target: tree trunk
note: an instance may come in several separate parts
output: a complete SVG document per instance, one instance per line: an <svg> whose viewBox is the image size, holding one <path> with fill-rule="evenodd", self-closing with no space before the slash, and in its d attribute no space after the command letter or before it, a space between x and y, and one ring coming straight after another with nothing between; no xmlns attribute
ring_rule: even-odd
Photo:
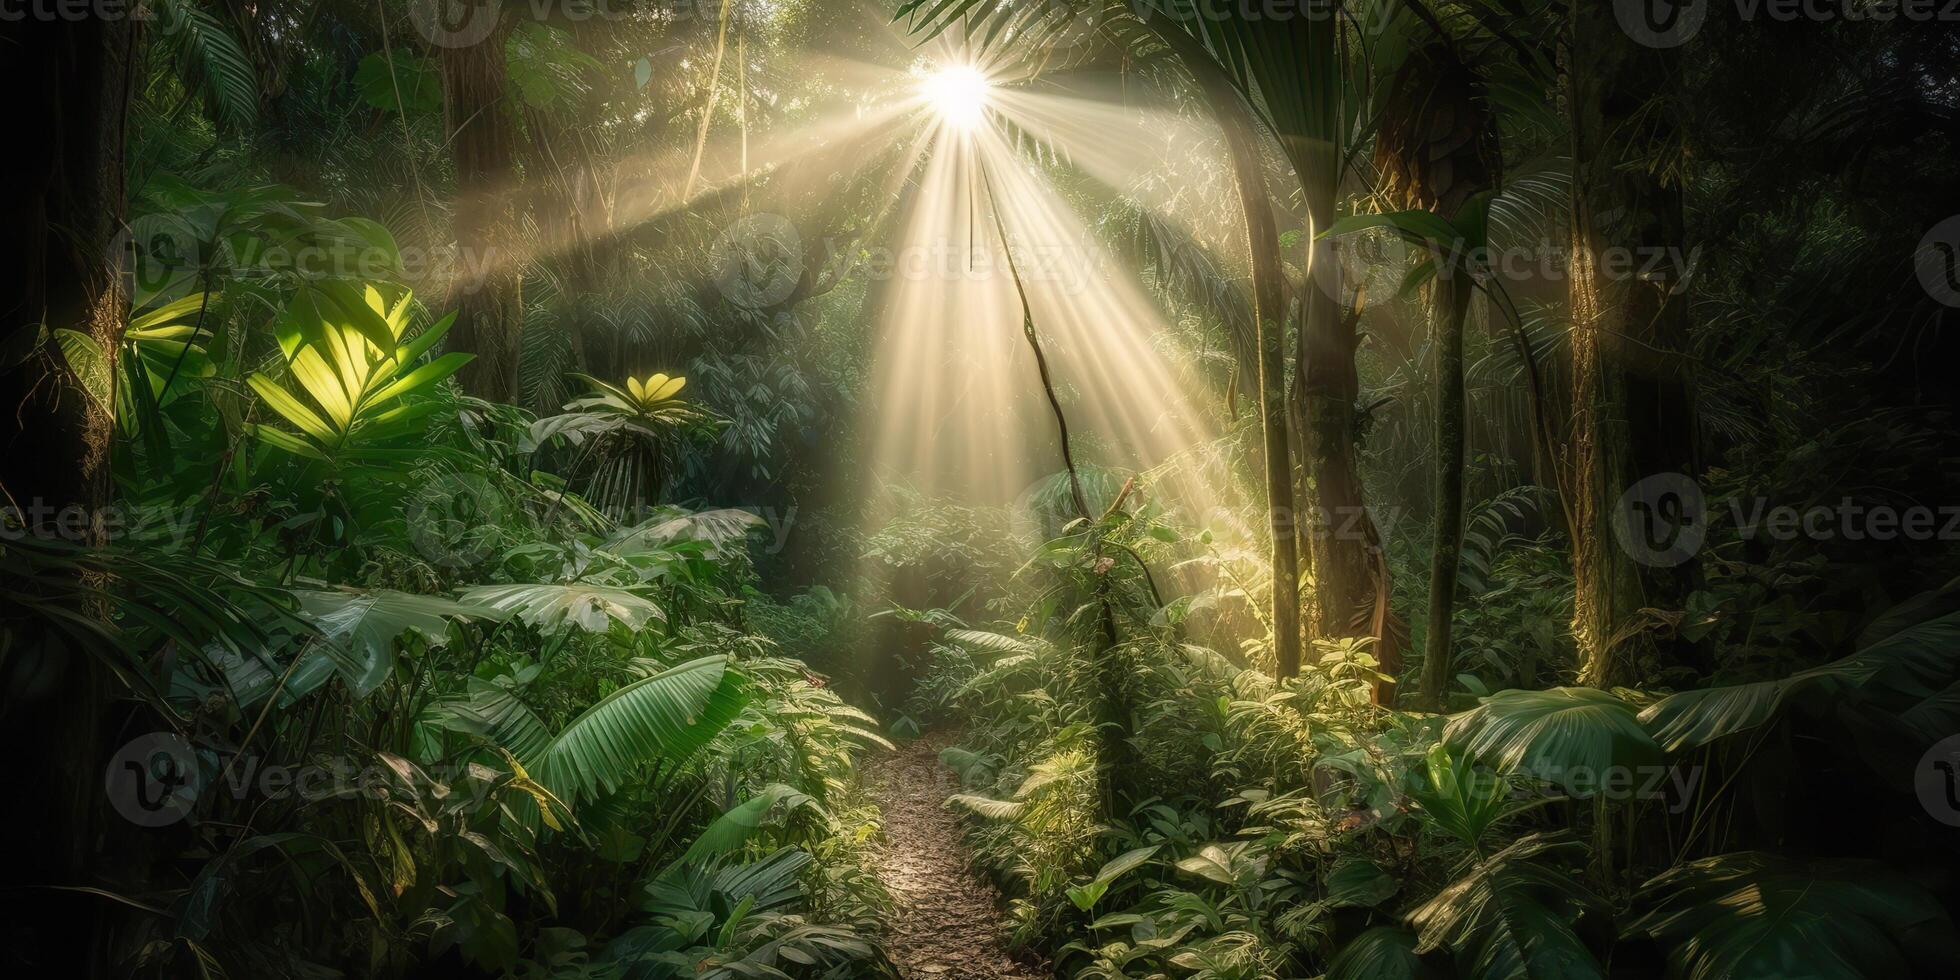
<svg viewBox="0 0 1960 980"><path fill-rule="evenodd" d="M1377 538L1355 460L1355 407L1360 391L1354 357L1359 343L1354 323L1343 316L1335 299L1314 283L1305 292L1302 334L1297 355L1302 373L1300 396L1305 407L1307 462L1317 494L1313 578L1317 587L1319 615L1313 634L1330 637L1360 634L1375 603L1377 588L1372 579L1370 545ZM1321 230L1332 224L1331 206L1326 216L1312 221Z"/></svg>
<svg viewBox="0 0 1960 980"><path fill-rule="evenodd" d="M1619 30L1611 14L1575 2L1571 10L1570 62L1566 66L1573 163L1570 270L1572 416L1559 475L1573 543L1575 590L1573 626L1582 683L1602 687L1632 683L1653 669L1661 652L1654 633L1639 623L1643 607L1678 608L1685 587L1671 560L1630 552L1614 538L1622 493L1642 478L1666 472L1692 474L1695 465L1691 393L1686 378L1684 301L1670 295L1677 277L1644 280L1635 274L1651 257L1681 246L1680 195L1648 168L1622 165L1644 153L1640 140L1664 140L1665 116L1645 111L1655 92L1666 91L1674 75L1672 53L1635 44Z"/></svg>
<svg viewBox="0 0 1960 980"><path fill-rule="evenodd" d="M1378 127L1374 157L1378 194L1396 208L1422 208L1456 223L1473 197L1498 185L1501 166L1498 139L1482 83L1465 63L1445 29L1419 5L1412 8L1429 23L1436 36L1405 58L1390 80ZM1421 697L1432 710L1443 708L1452 671L1452 625L1465 495L1464 462L1467 436L1463 370L1464 324L1475 285L1464 261L1477 241L1437 243L1438 276L1431 290L1430 316L1438 352L1433 504L1434 534Z"/></svg>
<svg viewBox="0 0 1960 980"><path fill-rule="evenodd" d="M1302 640L1298 591L1299 571L1292 459L1289 443L1285 382L1285 284L1276 225L1260 159L1257 131L1250 113L1229 83L1209 66L1191 66L1206 92L1223 131L1241 201L1252 260L1254 310L1259 358L1258 393L1263 429L1272 561L1271 611L1277 676L1283 679L1297 675L1301 661Z"/></svg>
<svg viewBox="0 0 1960 980"><path fill-rule="evenodd" d="M1317 621L1310 625L1312 635L1326 637L1373 635L1384 673L1392 675L1401 667L1388 607L1389 578L1379 532L1367 507L1356 458L1359 379L1355 359L1359 343L1358 317L1345 313L1340 302L1343 285L1331 244L1313 238L1333 225L1341 164L1334 143L1297 138L1283 141L1300 180L1307 212L1309 249L1300 333L1296 353L1308 470L1315 490L1311 579L1315 582ZM1377 685L1376 698L1386 704L1394 696L1392 683Z"/></svg>
<svg viewBox="0 0 1960 980"><path fill-rule="evenodd" d="M12 232L0 239L0 307L4 307L4 360L0 360L0 469L9 524L18 513L31 534L78 538L87 546L102 544L102 516L110 498L113 418L84 392L43 330L62 328L86 332L102 348L112 380L127 309L119 234L125 226L123 149L130 66L136 57L136 25L126 18L89 18L6 24L0 74L8 92L6 130L15 140L0 187L0 207L10 217ZM0 734L9 744L47 747L21 754L25 785L33 788L34 804L15 808L22 840L36 842L18 852L12 878L23 885L94 884L101 835L107 689L104 668L79 652L25 638L6 659L7 706ZM113 920L101 904L72 902L37 888L7 900L28 926L14 931L28 948L9 949L7 962L74 967L100 956L104 923ZM71 507L86 517L78 534L58 515ZM98 618L105 611L88 607L75 612Z"/></svg>
<svg viewBox="0 0 1960 980"><path fill-rule="evenodd" d="M1571 419L1560 483L1568 514L1575 593L1572 626L1582 683L1610 688L1621 668L1614 646L1615 625L1624 606L1621 561L1609 543L1606 497L1620 463L1611 452L1623 439L1609 428L1611 408L1620 396L1613 365L1602 358L1600 336L1605 315L1586 209L1575 199L1572 235L1573 253L1570 270L1571 350Z"/></svg>
<svg viewBox="0 0 1960 980"><path fill-rule="evenodd" d="M477 355L458 375L469 394L491 401L514 401L523 317L520 244L513 202L516 198L515 133L506 96L504 29L479 43L439 49L447 124L456 171L457 189L453 229L459 250L460 275L447 302L458 314L448 340L449 347Z"/></svg>
<svg viewBox="0 0 1960 980"><path fill-rule="evenodd" d="M1452 623L1462 540L1465 447L1464 324L1473 291L1468 272L1460 268L1447 272L1435 282L1437 339L1437 387L1434 489L1434 531L1422 684L1422 702L1432 710L1443 711L1452 670Z"/></svg>

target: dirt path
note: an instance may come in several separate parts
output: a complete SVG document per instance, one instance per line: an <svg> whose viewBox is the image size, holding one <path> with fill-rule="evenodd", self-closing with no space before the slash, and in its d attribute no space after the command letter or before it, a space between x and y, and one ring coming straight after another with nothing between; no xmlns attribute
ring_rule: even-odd
<svg viewBox="0 0 1960 980"><path fill-rule="evenodd" d="M885 842L880 855L880 876L898 905L888 942L890 955L907 980L1040 980L1048 974L1013 960L1006 951L999 897L990 885L967 871L965 852L954 814L942 805L947 796L959 790L957 778L939 763L938 751L954 741L954 733L933 732L900 748L898 752L871 760L868 782L882 810Z"/></svg>

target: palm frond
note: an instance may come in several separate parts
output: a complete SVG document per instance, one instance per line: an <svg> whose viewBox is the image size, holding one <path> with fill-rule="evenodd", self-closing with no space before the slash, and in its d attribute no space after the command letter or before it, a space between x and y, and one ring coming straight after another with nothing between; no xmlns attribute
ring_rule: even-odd
<svg viewBox="0 0 1960 980"><path fill-rule="evenodd" d="M746 684L728 657L717 656L698 659L627 685L593 705L569 724L539 753L537 780L569 803L578 798L590 799L621 785L638 769L659 759L678 764L693 757L736 718L747 701Z"/></svg>

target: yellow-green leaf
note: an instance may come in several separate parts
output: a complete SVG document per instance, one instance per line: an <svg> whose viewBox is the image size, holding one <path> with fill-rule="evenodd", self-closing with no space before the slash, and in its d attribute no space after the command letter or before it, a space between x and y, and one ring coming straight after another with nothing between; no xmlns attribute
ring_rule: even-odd
<svg viewBox="0 0 1960 980"><path fill-rule="evenodd" d="M283 417L307 434L323 444L332 444L339 434L310 409L279 385L264 375L255 373L248 378L248 384L265 402Z"/></svg>
<svg viewBox="0 0 1960 980"><path fill-rule="evenodd" d="M294 376L333 422L335 429L343 431L348 428L353 418L354 406L342 375L337 375L313 347L304 347L292 360L290 366Z"/></svg>
<svg viewBox="0 0 1960 980"><path fill-rule="evenodd" d="M674 377L669 379L664 375L656 375L656 380L663 382L656 387L652 382L648 387L648 392L645 400L650 403L660 402L673 397L686 385L686 377Z"/></svg>
<svg viewBox="0 0 1960 980"><path fill-rule="evenodd" d="M291 434L271 426L259 424L252 424L247 427L261 440L268 444L292 453L314 459L326 460L327 456L311 444Z"/></svg>

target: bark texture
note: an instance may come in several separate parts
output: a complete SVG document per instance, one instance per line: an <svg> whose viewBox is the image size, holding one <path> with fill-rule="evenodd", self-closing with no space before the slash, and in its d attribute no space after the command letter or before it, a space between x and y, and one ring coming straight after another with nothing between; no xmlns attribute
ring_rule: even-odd
<svg viewBox="0 0 1960 980"><path fill-rule="evenodd" d="M1214 71L1193 69L1211 100L1222 128L1242 206L1251 257L1258 360L1258 396L1262 425L1271 548L1272 595L1271 610L1277 677L1295 677L1301 664L1302 638L1299 595L1300 570L1287 405L1285 397L1285 279L1280 260L1278 235L1253 119L1234 89Z"/></svg>
<svg viewBox="0 0 1960 980"><path fill-rule="evenodd" d="M522 253L515 206L518 173L515 163L516 128L506 99L505 28L479 43L438 50L447 124L457 184L453 223L459 254L459 274L447 303L458 315L447 342L451 348L477 355L458 375L467 393L492 401L515 401L523 313L521 279Z"/></svg>
<svg viewBox="0 0 1960 980"><path fill-rule="evenodd" d="M1573 178L1569 288L1571 314L1570 417L1558 469L1573 546L1575 599L1572 629L1579 657L1581 683L1602 687L1634 683L1680 656L1648 610L1677 608L1685 587L1677 572L1615 539L1623 492L1643 478L1669 472L1691 474L1696 470L1692 390L1685 367L1686 303L1676 293L1683 269L1656 257L1684 256L1679 186L1664 170L1645 165L1671 140L1669 114L1659 111L1676 76L1674 55L1635 44L1618 28L1610 11L1575 2L1571 9L1566 100L1572 131Z"/></svg>
<svg viewBox="0 0 1960 980"><path fill-rule="evenodd" d="M138 26L126 18L77 19L0 24L0 80L14 96L0 112L14 140L0 185L0 209L10 217L0 262L4 338L0 343L0 479L10 522L27 525L28 533L101 544L103 511L110 498L112 417L85 392L44 331L67 328L88 334L102 350L111 379L128 305L122 274L125 113ZM103 820L103 769L107 756L105 667L51 635L46 645L23 644L4 659L5 681L17 704L0 723L0 736L11 744L49 747L22 754L21 765L32 804L17 808L17 834L34 845L20 850L10 877L21 885L91 885L98 881ZM82 974L102 968L102 939L116 914L90 899L36 889L18 889L5 900L14 928L0 963ZM57 516L71 507L86 519L75 525ZM100 608L83 608L79 615L102 617Z"/></svg>

